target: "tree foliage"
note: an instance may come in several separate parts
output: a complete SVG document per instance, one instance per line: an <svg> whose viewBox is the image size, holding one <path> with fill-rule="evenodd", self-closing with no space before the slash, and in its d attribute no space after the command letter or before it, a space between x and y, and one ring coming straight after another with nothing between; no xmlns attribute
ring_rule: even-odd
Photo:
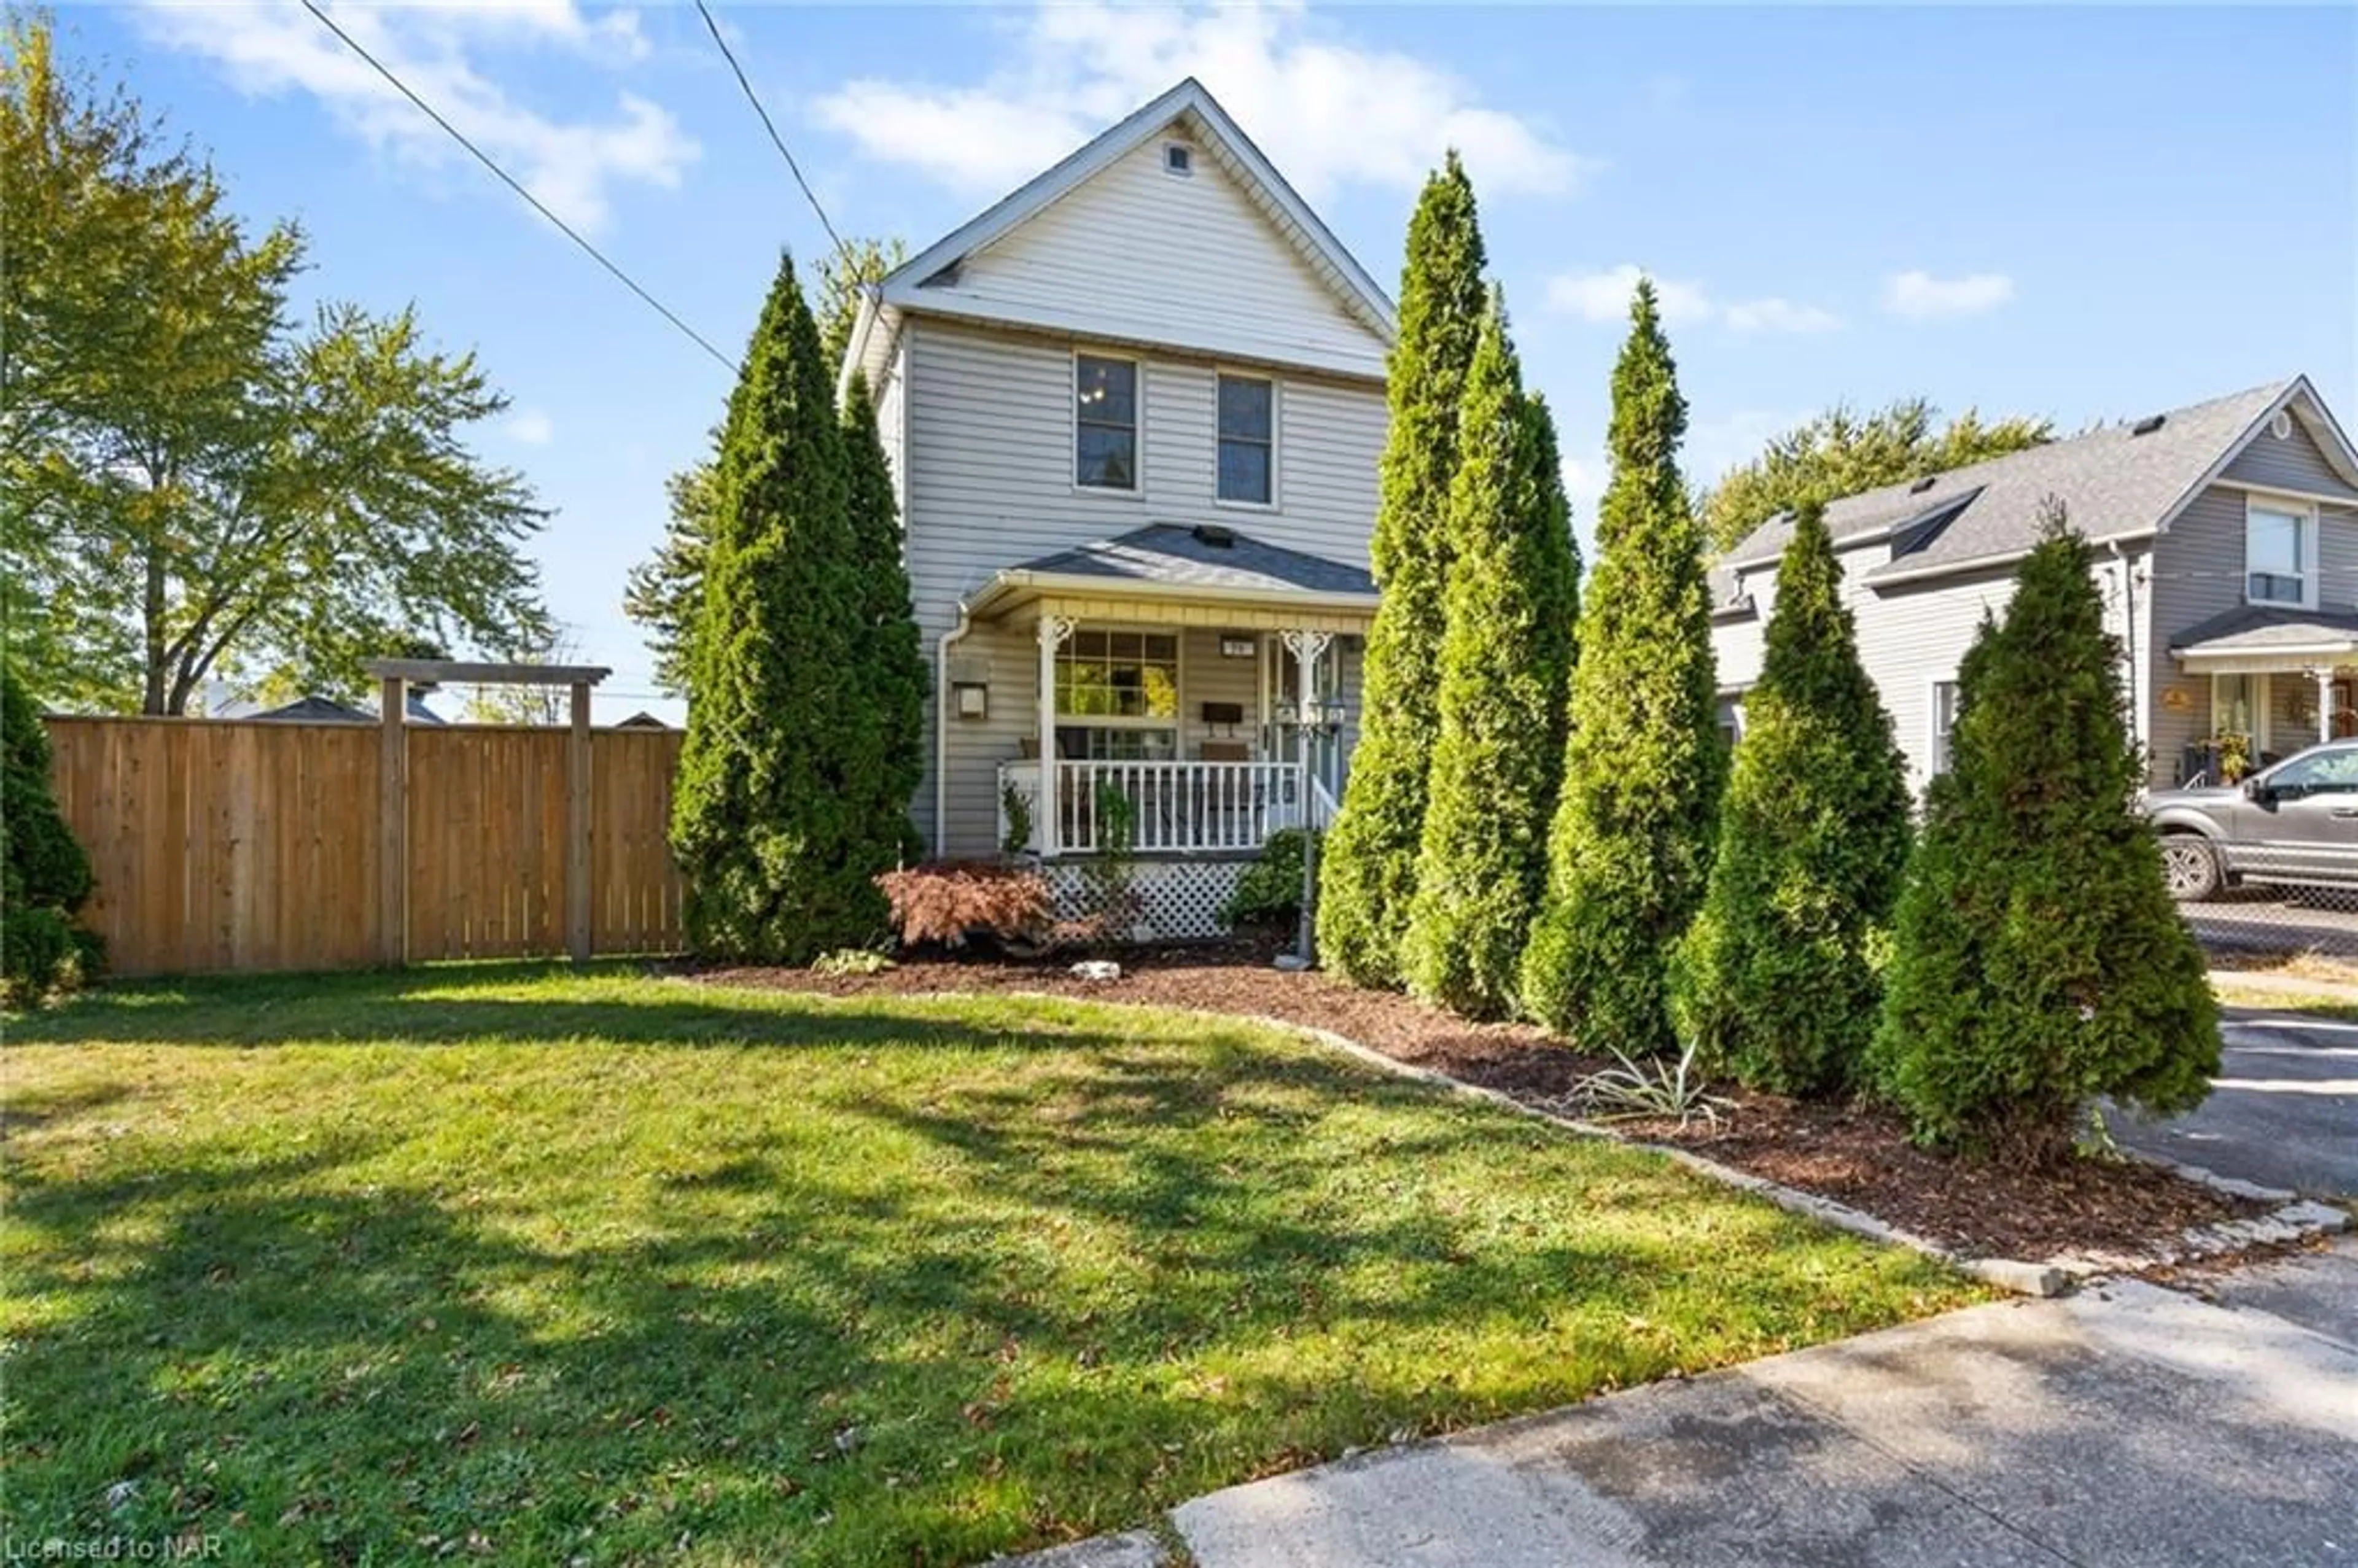
<svg viewBox="0 0 2358 1568"><path fill-rule="evenodd" d="M1381 491L1370 549L1382 600L1369 633L1364 662L1361 729L1343 803L1321 860L1316 935L1325 963L1360 985L1397 985L1422 835L1428 772L1438 730L1438 677L1448 559L1447 508L1457 456L1459 409L1486 304L1485 253L1472 185L1455 151L1426 183L1410 225L1399 305L1398 331L1388 366L1389 428L1380 467Z"/></svg>
<svg viewBox="0 0 2358 1568"><path fill-rule="evenodd" d="M2144 771L2124 718L2119 645L2107 633L2085 543L2051 503L2048 535L2025 561L2004 622L1986 622L1962 666L1949 772L1931 782L1922 834L1897 913L1893 956L1870 1063L1877 1082L1909 1112L1925 1140L1989 1149L2028 1161L2053 1159L2068 1150L2077 1115L2098 1096L2166 1114L2188 1110L2202 1100L2221 1059L2218 1015L2201 952L2167 893L2157 839L2131 806Z"/></svg>
<svg viewBox="0 0 2358 1568"><path fill-rule="evenodd" d="M705 957L801 964L837 947L862 946L884 935L887 908L872 877L894 866L902 846L892 825L878 820L872 785L858 771L873 765L858 649L864 600L848 503L849 481L831 383L791 259L783 258L732 395L719 457L687 733L675 796L673 842L689 885L685 914L691 945Z"/></svg>
<svg viewBox="0 0 2358 1568"><path fill-rule="evenodd" d="M690 649L696 611L702 602L702 575L715 499L714 470L721 432L716 429L710 439L715 451L672 474L666 481L668 516L665 535L651 557L629 568L623 603L625 613L644 629L655 658L655 679L660 690L686 697L695 663ZM876 284L906 257L903 240L860 237L846 242L846 250L829 253L818 267L818 308L823 359L832 377L844 360L864 288Z"/></svg>
<svg viewBox="0 0 2358 1568"><path fill-rule="evenodd" d="M1551 830L1549 890L1520 967L1524 1004L1533 1016L1586 1045L1639 1054L1667 1048L1671 1036L1665 995L1666 954L1691 917L1704 891L1726 755L1720 738L1701 537L1676 461L1687 416L1651 282L1641 280L1632 303L1631 328L1614 371L1610 480L1599 507L1596 561L1584 592L1560 802Z"/></svg>
<svg viewBox="0 0 2358 1568"><path fill-rule="evenodd" d="M1697 1044L1705 1061L1755 1087L1801 1095L1844 1087L1861 1077L1879 1000L1877 958L1899 891L1909 848L1911 797L1889 718L1858 657L1853 616L1840 600L1841 568L1818 501L1802 502L1779 569L1760 678L1745 697L1745 736L1734 754L1704 903L1673 959L1673 1006L1681 1038Z"/></svg>
<svg viewBox="0 0 2358 1568"><path fill-rule="evenodd" d="M523 545L544 520L522 478L476 460L462 433L508 406L472 359L432 350L412 311L377 318L348 304L325 304L298 327L287 299L306 251L300 231L284 222L255 235L234 213L211 167L165 146L135 102L58 65L46 22L12 19L0 68L0 166L7 168L10 250L0 285L7 413L0 445L13 643L28 676L68 704L179 714L204 679L218 672L351 696L363 687L359 661L412 633L505 654L546 639L549 626Z"/></svg>
<svg viewBox="0 0 2358 1568"><path fill-rule="evenodd" d="M0 1003L25 1007L83 977L94 965L99 947L94 937L74 926L74 915L92 892L92 867L59 808L52 788L50 748L38 707L13 666L0 658Z"/></svg>
<svg viewBox="0 0 2358 1568"><path fill-rule="evenodd" d="M654 677L658 688L674 696L686 697L694 667L693 632L703 598L703 577L717 499L715 463L723 431L716 428L709 438L716 453L670 475L665 483L669 514L665 533L654 556L628 568L623 602L625 613L644 628L655 658Z"/></svg>
<svg viewBox="0 0 2358 1568"><path fill-rule="evenodd" d="M1698 502L1707 540L1714 549L1731 549L1768 519L1812 499L1822 502L1964 466L2043 444L2054 438L2050 420L2017 416L1985 423L1973 408L1944 426L1938 425L1938 411L1924 398L1914 396L1862 415L1846 405L1839 405L1770 439L1761 455L1723 476Z"/></svg>
<svg viewBox="0 0 2358 1568"><path fill-rule="evenodd" d="M1552 418L1542 400L1525 393L1501 297L1494 289L1466 379L1447 522L1451 547L1439 667L1438 719L1410 921L1401 946L1405 977L1413 993L1473 1017L1502 1017L1516 1005L1518 964L1546 883L1546 827L1552 817L1563 754L1566 695L1577 606L1577 569Z"/></svg>
<svg viewBox="0 0 2358 1568"><path fill-rule="evenodd" d="M928 681L905 564L903 533L891 470L864 374L854 373L839 416L847 473L847 498L857 591L854 657L869 762L855 765L854 779L875 796L872 808L888 823L904 852L915 849L918 839L907 811L925 773L924 710Z"/></svg>

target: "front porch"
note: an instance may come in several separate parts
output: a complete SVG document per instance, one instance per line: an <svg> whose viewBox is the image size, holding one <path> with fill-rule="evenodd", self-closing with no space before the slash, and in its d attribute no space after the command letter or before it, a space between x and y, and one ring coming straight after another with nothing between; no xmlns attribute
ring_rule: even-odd
<svg viewBox="0 0 2358 1568"><path fill-rule="evenodd" d="M2252 605L2190 630L2171 650L2187 678L2163 693L2163 706L2184 737L2175 763L2180 784L2229 783L2320 741L2358 736L2358 614Z"/></svg>
<svg viewBox="0 0 2358 1568"><path fill-rule="evenodd" d="M1327 826L1337 810L1357 728L1359 648L1375 610L1374 585L1364 570L1247 539L1225 528L1158 525L998 573L967 612L1003 686L1018 648L1031 664L1028 701L1006 750L990 759L996 847L1051 862L1116 851L1181 860L1250 859L1279 831Z"/></svg>

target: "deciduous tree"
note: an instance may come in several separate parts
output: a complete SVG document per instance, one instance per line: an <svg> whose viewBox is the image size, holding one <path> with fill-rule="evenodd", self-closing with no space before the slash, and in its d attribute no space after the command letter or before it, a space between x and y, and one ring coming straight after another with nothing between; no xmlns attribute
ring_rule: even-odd
<svg viewBox="0 0 2358 1568"><path fill-rule="evenodd" d="M521 477L480 461L464 434L507 406L473 359L432 349L412 311L382 318L331 303L297 327L287 301L306 251L300 231L283 222L255 235L236 215L210 165L166 146L136 102L59 66L45 22L12 20L0 71L0 165L7 169L9 257L0 271L0 338L8 342L0 456L13 642L28 676L62 703L177 714L215 672L351 695L364 686L358 662L409 633L507 654L546 639L549 627L523 546L545 517Z"/></svg>
<svg viewBox="0 0 2358 1568"><path fill-rule="evenodd" d="M1972 408L1942 427L1928 399L1906 398L1863 415L1842 404L1771 439L1759 456L1722 476L1698 503L1711 547L1730 549L1770 517L1812 499L1826 501L1935 472L1950 470L2045 443L2053 438L2053 425L2043 417L2014 416L1985 423Z"/></svg>

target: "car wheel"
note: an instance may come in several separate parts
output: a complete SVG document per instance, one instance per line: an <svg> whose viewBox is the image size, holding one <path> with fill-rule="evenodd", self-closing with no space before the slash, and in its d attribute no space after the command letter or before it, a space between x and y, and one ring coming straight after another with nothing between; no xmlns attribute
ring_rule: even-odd
<svg viewBox="0 0 2358 1568"><path fill-rule="evenodd" d="M2167 885L2171 897L2180 903L2201 902L2215 896L2221 888L2222 876L2216 853L2205 839L2190 832L2164 836L2161 844Z"/></svg>

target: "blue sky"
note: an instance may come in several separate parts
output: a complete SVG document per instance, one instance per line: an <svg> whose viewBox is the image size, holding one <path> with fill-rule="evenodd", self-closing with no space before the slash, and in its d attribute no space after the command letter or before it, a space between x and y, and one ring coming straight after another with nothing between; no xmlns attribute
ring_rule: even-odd
<svg viewBox="0 0 2358 1568"><path fill-rule="evenodd" d="M1693 420L1689 470L1706 478L1819 407L1923 393L1947 410L2046 414L2066 426L2141 414L2305 370L2348 424L2358 421L2358 12L2348 8L1227 8L1141 11L1076 3L1033 9L729 6L722 22L840 230L925 243L1182 74L1198 74L1387 285L1418 178L1451 142L1465 146L1529 373L1556 405L1583 535L1604 473L1602 441L1628 268L1661 278ZM557 515L537 546L549 599L584 657L616 668L601 719L651 705L647 652L618 606L623 572L661 534L664 476L697 455L728 394L730 374L628 295L292 6L69 8L70 48L102 57L214 157L247 211L300 218L313 240L311 291L386 310L412 301L444 346L474 348L517 408L480 447L527 474ZM490 4L338 10L345 24L674 309L733 356L742 348L782 244L815 257L825 241L690 7L618 10L499 0Z"/></svg>

